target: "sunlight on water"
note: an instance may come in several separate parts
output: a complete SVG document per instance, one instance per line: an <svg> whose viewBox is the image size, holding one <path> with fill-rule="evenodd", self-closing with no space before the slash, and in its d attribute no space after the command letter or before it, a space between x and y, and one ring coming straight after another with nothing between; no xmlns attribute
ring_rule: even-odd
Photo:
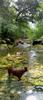
<svg viewBox="0 0 43 100"><path fill-rule="evenodd" d="M31 94L27 93L26 100L43 100L43 93L41 92L34 92L36 91L32 92Z"/></svg>
<svg viewBox="0 0 43 100"><path fill-rule="evenodd" d="M25 93L30 94L34 91L30 90Z"/></svg>
<svg viewBox="0 0 43 100"><path fill-rule="evenodd" d="M27 97L26 100L39 100L35 97L37 96L31 95Z"/></svg>
<svg viewBox="0 0 43 100"><path fill-rule="evenodd" d="M21 94L23 92L19 91L18 90L18 94Z"/></svg>

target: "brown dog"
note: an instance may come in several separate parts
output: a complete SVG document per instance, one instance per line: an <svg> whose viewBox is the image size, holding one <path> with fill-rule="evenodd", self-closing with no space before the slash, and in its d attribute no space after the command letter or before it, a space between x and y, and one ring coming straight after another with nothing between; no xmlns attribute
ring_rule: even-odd
<svg viewBox="0 0 43 100"><path fill-rule="evenodd" d="M27 71L27 67L19 69L13 68L8 68L8 73L10 77L11 74L16 76L16 78L17 76L19 80L20 80L23 74Z"/></svg>

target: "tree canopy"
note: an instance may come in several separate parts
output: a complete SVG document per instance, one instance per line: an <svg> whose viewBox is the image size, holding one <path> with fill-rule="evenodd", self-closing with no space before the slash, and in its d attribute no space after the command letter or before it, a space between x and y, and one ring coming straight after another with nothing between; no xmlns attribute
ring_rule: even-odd
<svg viewBox="0 0 43 100"><path fill-rule="evenodd" d="M11 14L14 15L14 11L11 13L12 10L9 10L10 8L15 10L16 12L16 21L22 19L23 20L27 20L33 22L35 22L35 20L39 20L39 18L42 19L43 18L42 13L42 11L43 9L41 4L40 1L36 0L17 0L15 3L15 0L1 0L0 3L1 10L0 13L1 11L0 15L4 16L5 17L12 17Z"/></svg>
<svg viewBox="0 0 43 100"><path fill-rule="evenodd" d="M27 36L31 37L32 36L33 37L34 32L33 31L29 26L29 22L35 23L43 20L43 1L41 0L41 3L40 0L15 0L17 1L13 0L0 0L0 36L4 37L8 37L11 38L11 37L15 39L20 37L24 38L22 37L27 37ZM37 32L36 36L38 34Z"/></svg>

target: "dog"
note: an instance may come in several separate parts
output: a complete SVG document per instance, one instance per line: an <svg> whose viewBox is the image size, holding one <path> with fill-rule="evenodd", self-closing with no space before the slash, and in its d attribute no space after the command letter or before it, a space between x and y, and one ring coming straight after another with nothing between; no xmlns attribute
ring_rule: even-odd
<svg viewBox="0 0 43 100"><path fill-rule="evenodd" d="M19 80L21 80L22 75L27 71L28 71L27 67L19 69L14 68L10 67L12 68L8 68L8 73L10 77L11 73L13 75L17 77L18 77Z"/></svg>

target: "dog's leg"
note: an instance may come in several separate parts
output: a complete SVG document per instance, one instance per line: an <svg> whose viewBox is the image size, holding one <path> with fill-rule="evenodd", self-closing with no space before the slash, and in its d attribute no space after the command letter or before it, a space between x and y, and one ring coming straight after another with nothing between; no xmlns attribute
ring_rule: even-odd
<svg viewBox="0 0 43 100"><path fill-rule="evenodd" d="M9 70L8 73L9 78L11 74Z"/></svg>
<svg viewBox="0 0 43 100"><path fill-rule="evenodd" d="M21 79L21 77L18 77L18 81L22 80Z"/></svg>

